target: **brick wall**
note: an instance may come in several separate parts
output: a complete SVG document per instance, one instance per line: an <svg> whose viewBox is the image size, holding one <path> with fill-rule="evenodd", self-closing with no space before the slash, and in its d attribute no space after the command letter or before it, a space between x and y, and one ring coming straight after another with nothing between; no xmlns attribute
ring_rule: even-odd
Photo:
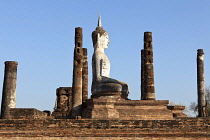
<svg viewBox="0 0 210 140"><path fill-rule="evenodd" d="M184 106L168 106L169 101L167 100L119 100L115 98L94 98L92 99L86 100L86 108L83 108L82 118L104 119L112 119L133 120L172 120L174 116L175 117L187 117L185 116L187 115L183 114Z"/></svg>
<svg viewBox="0 0 210 140"><path fill-rule="evenodd" d="M10 111L10 119L35 119L39 118L40 119L47 118L47 114L48 115L46 112L40 111L34 108L11 108Z"/></svg>
<svg viewBox="0 0 210 140"><path fill-rule="evenodd" d="M11 138L24 139L30 138L51 139L61 138L66 139L70 138L79 139L87 139L85 138L95 139L99 138L104 139L111 137L115 139L120 139L124 137L125 140L130 138L135 139L145 138L152 139L167 139L171 138L190 139L210 139L210 118L179 118L174 120L124 120L103 120L81 119L77 120L65 119L42 119L44 120L36 119L31 119L27 120L21 119L6 120L0 119L0 139L13 139Z"/></svg>

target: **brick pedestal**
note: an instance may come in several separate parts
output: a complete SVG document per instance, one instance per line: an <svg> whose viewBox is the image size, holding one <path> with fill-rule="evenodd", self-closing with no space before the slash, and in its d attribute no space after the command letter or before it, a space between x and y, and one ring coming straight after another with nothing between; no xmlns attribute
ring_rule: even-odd
<svg viewBox="0 0 210 140"><path fill-rule="evenodd" d="M169 101L167 100L128 100L113 98L93 98L95 99L91 99L87 100L87 106L84 110L83 108L83 113L82 118L103 119L112 119L133 120L171 120L175 118L176 117L185 117L187 116L181 112L184 110L184 106L168 106Z"/></svg>

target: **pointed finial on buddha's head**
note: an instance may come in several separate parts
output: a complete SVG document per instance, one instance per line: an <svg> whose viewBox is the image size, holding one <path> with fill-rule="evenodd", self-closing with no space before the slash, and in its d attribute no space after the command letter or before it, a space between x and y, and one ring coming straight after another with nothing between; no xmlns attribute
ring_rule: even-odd
<svg viewBox="0 0 210 140"><path fill-rule="evenodd" d="M105 45L108 45L109 41L108 36L108 32L105 31L102 26L101 17L99 13L98 18L98 25L94 31L92 32L92 36L93 46L95 47L96 44L103 35L106 39L107 37L108 42L107 40L108 43Z"/></svg>
<svg viewBox="0 0 210 140"><path fill-rule="evenodd" d="M100 13L99 12L98 19L98 27L102 27L102 25Z"/></svg>

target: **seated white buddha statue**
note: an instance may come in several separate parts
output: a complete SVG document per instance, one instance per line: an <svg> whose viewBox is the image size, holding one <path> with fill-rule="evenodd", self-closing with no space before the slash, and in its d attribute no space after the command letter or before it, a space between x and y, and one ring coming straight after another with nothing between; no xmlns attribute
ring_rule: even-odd
<svg viewBox="0 0 210 140"><path fill-rule="evenodd" d="M108 58L104 52L104 49L107 49L110 41L109 40L108 33L103 29L100 18L99 16L98 23L98 27L92 33L92 39L93 43L94 51L92 58L92 85L91 90L92 94L92 98L107 95L112 96L110 95L121 94L121 95L122 98L127 99L129 93L128 89L128 85L124 82L120 81L110 78L110 62Z"/></svg>

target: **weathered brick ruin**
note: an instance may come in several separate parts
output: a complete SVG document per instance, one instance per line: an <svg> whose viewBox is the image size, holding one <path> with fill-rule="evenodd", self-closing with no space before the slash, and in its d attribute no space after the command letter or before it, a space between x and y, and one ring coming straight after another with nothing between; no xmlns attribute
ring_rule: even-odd
<svg viewBox="0 0 210 140"><path fill-rule="evenodd" d="M56 100L56 104L54 108L54 111L52 112L52 116L55 116L57 118L66 118L68 115L69 117L70 111L72 108L72 88L70 87L59 87L61 88L57 88L56 93L57 98Z"/></svg>
<svg viewBox="0 0 210 140"><path fill-rule="evenodd" d="M5 62L5 73L2 100L0 126L0 139L45 139L55 140L60 139L117 139L121 140L128 139L200 139L210 139L210 118L202 116L203 117L188 118L182 111L186 108L183 106L170 106L168 100L156 100L155 95L153 61L152 38L152 32L144 32L144 48L141 52L141 100L131 100L127 98L127 94L117 90L117 89L121 83L98 83L105 89L101 90L101 94L94 95L88 98L88 68L87 49L82 47L82 28L79 27L75 29L75 41L73 69L73 80L72 87L59 87L56 91L56 103L53 112L45 111L41 111L31 108L15 108L15 94L16 86L17 62L9 61ZM103 37L104 31L102 30L100 21L98 28L99 28L103 35L97 37ZM204 66L198 61L201 70ZM198 56L202 55L202 51L199 51ZM125 86L124 82L121 87Z"/></svg>
<svg viewBox="0 0 210 140"><path fill-rule="evenodd" d="M17 67L18 63L13 61L6 61L5 64L5 71L4 80L3 89L2 98L1 113L1 117L2 119L6 119L10 118L10 108L16 108L16 87L17 71Z"/></svg>
<svg viewBox="0 0 210 140"><path fill-rule="evenodd" d="M171 120L131 120L108 120L86 119L24 119L16 119L10 120L0 119L0 139L19 139L23 140L32 138L35 139L49 140L76 139L100 140L104 139L115 140L148 139L160 140L176 139L183 140L181 139L194 140L205 140L209 139L209 135L210 127L209 129L210 119L206 118L178 118Z"/></svg>
<svg viewBox="0 0 210 140"><path fill-rule="evenodd" d="M153 56L152 39L152 33L150 32L145 32L144 35L144 48L141 52L141 77L141 100L155 100L155 96L154 79L153 62Z"/></svg>
<svg viewBox="0 0 210 140"><path fill-rule="evenodd" d="M205 87L204 72L204 53L202 49L198 49L197 52L197 81L198 97L198 116L201 117L206 117L206 112L205 108L206 104L205 93Z"/></svg>

